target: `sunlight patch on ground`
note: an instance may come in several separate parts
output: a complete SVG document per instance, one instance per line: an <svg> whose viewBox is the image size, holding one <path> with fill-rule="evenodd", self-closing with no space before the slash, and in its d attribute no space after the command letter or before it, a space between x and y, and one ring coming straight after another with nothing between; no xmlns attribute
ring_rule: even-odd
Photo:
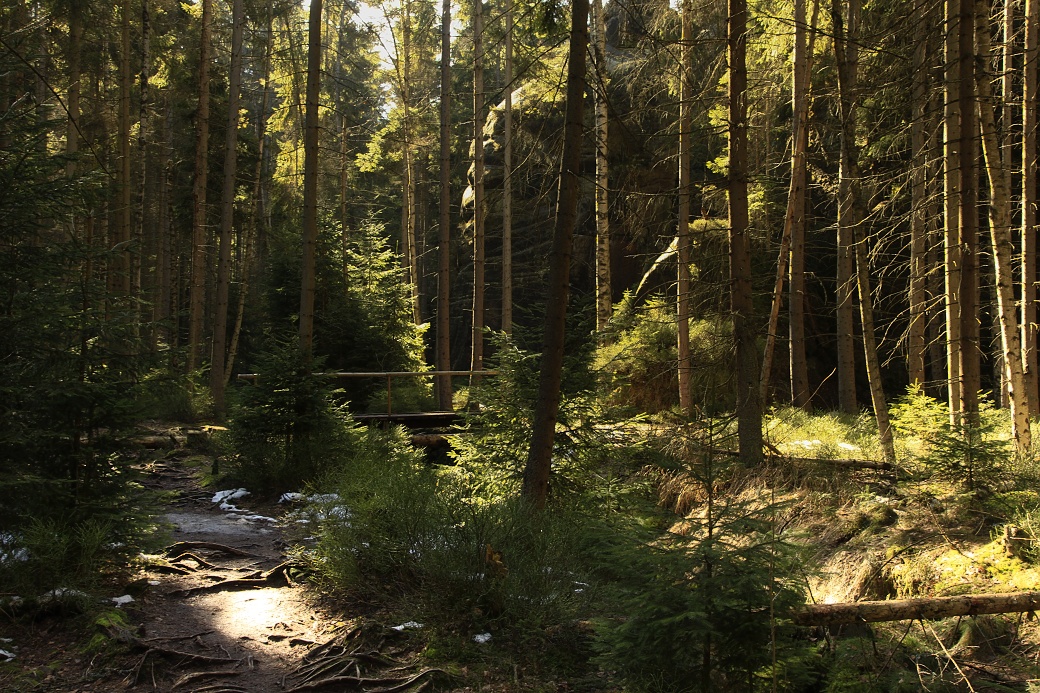
<svg viewBox="0 0 1040 693"><path fill-rule="evenodd" d="M313 641L317 638L320 626L308 604L291 590L280 588L263 588L251 590L222 592L198 597L195 604L200 611L208 612L212 627L227 637L241 640L278 641L294 638Z"/></svg>

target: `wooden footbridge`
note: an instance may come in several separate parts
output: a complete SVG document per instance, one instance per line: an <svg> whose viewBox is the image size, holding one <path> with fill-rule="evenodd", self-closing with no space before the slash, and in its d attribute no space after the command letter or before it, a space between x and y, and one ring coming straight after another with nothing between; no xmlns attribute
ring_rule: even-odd
<svg viewBox="0 0 1040 693"><path fill-rule="evenodd" d="M317 372L312 375L336 379L378 379L386 381L386 411L353 415L358 422L384 426L394 424L402 425L410 429L429 429L446 428L459 420L460 414L455 410L415 411L394 411L393 402L393 381L404 378L468 377L472 379L498 375L497 371L447 370L449 371L424 371L420 372L408 371L386 372ZM253 373L237 375L239 380L255 383L260 375Z"/></svg>

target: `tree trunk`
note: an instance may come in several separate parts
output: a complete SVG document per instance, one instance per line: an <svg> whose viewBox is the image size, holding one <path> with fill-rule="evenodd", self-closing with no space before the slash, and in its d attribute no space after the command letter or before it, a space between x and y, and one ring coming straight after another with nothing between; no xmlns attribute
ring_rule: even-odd
<svg viewBox="0 0 1040 693"><path fill-rule="evenodd" d="M1023 355L1027 399L1031 412L1040 412L1040 396L1038 382L1037 319L1037 184L1037 102L1040 95L1038 88L1038 61L1040 57L1040 0L1025 0L1024 51L1022 121L1023 132L1022 227L1022 280L1021 293L1023 305L1022 317Z"/></svg>
<svg viewBox="0 0 1040 693"><path fill-rule="evenodd" d="M130 296L131 246L132 225L130 133L130 87L131 83L130 60L130 0L123 0L122 6L119 81L119 110L118 125L119 135L118 214L116 220L116 232L111 241L114 256L109 268L108 289L115 308L119 313L127 309L124 300Z"/></svg>
<svg viewBox="0 0 1040 693"><path fill-rule="evenodd" d="M944 116L945 148L944 155L944 179L945 195L944 214L946 231L944 241L946 290L945 294L946 314L948 401L952 425L959 425L961 408L961 274L962 270L960 220L961 198L961 179L959 173L961 143L961 126L958 72L959 0L946 0L945 11L944 83L945 91Z"/></svg>
<svg viewBox="0 0 1040 693"><path fill-rule="evenodd" d="M544 345L530 446L523 475L523 496L536 508L544 508L548 494L554 436L560 400L566 323L566 311L569 295L570 264L574 229L576 225L580 177L585 81L586 53L588 45L588 0L571 0L572 19L569 45L564 140L557 211L549 269L549 288L545 322Z"/></svg>
<svg viewBox="0 0 1040 693"><path fill-rule="evenodd" d="M512 244L512 186L513 108L512 95L514 88L513 61L513 35L514 31L513 0L505 0L505 21L506 25L504 43L505 94L504 101L502 222L502 281L501 330L507 335L512 335L513 315Z"/></svg>
<svg viewBox="0 0 1040 693"><path fill-rule="evenodd" d="M473 29L473 181L474 196L473 201L473 287L471 357L470 370L483 371L484 307L485 288L484 183L484 151L483 130L485 122L484 108L485 104L483 64L483 0L474 0ZM471 386L479 382L479 377L471 375Z"/></svg>
<svg viewBox="0 0 1040 693"><path fill-rule="evenodd" d="M227 127L226 131L218 257L218 268L216 288L216 309L214 318L210 378L210 387L217 416L222 417L225 410L225 384L226 344L229 292L231 273L231 250L236 184L238 127L240 94L242 77L242 43L245 18L242 0L233 0L232 11L232 39L229 81Z"/></svg>
<svg viewBox="0 0 1040 693"><path fill-rule="evenodd" d="M608 128L607 73L605 45L605 25L602 0L593 0L591 7L593 22L593 62L597 77L594 90L595 98L596 191L595 202L596 234L596 302L597 330L602 333L607 328L612 312L611 261L611 248L609 223ZM682 354L680 355L680 382L683 378ZM680 295L682 295L682 270L680 269ZM682 99L680 109L685 105L688 112L690 106ZM687 69L688 58L683 63L683 75ZM680 240L680 258L683 253ZM689 95L680 98L690 99Z"/></svg>
<svg viewBox="0 0 1040 693"><path fill-rule="evenodd" d="M692 409L690 333L690 218L691 196L690 173L690 144L692 133L692 117L693 95L691 87L691 74L692 9L689 0L684 0L681 7L682 19L679 75L680 81L678 162L679 210L677 237L677 261L678 273L677 296L677 335L679 404L683 414L689 416Z"/></svg>
<svg viewBox="0 0 1040 693"><path fill-rule="evenodd" d="M789 328L789 351L791 402L793 406L811 409L805 346L805 278L807 183L807 166L806 162L807 134L808 87L806 17L805 0L794 0L795 37L794 41L792 106L794 123L789 210L791 221Z"/></svg>
<svg viewBox="0 0 1040 693"><path fill-rule="evenodd" d="M981 69L976 79L984 158L990 186L989 202L991 247L993 255L1000 330L1012 420L1012 429L1017 451L1024 456L1031 447L1029 411L1025 388L1019 327L1016 311L1012 258L1014 247L1011 230L1011 199L1005 162L1002 162L994 109L994 99L989 74ZM975 18L978 50L983 66L991 60L988 2L977 2ZM1010 157L1010 149L1005 149L1005 155Z"/></svg>
<svg viewBox="0 0 1040 693"><path fill-rule="evenodd" d="M748 467L762 462L762 408L759 392L760 373L753 320L753 304L749 226L747 155L747 78L746 55L747 31L747 0L728 0L727 44L730 70L728 97L729 135L729 170L728 181L730 276L731 306L736 365L736 413L738 421L738 444L741 461Z"/></svg>
<svg viewBox="0 0 1040 693"><path fill-rule="evenodd" d="M137 221L134 225L134 245L137 251L132 254L131 291L134 301L135 324L139 325L143 317L143 303L146 299L142 281L144 261L150 257L155 239L151 231L154 227L149 218L148 140L149 132L149 119L150 39L151 28L150 23L149 0L141 0L141 69L139 79L140 91L138 128L139 186L136 204ZM154 331L149 329L148 343L154 346Z"/></svg>
<svg viewBox="0 0 1040 693"><path fill-rule="evenodd" d="M451 42L450 27L451 23L450 0L442 0L441 31L440 135L439 187L438 276L436 366L439 371L451 371L450 344L450 175L451 121L451 67L450 54ZM437 377L438 406L442 410L451 410L453 406L451 376L443 375Z"/></svg>
<svg viewBox="0 0 1040 693"><path fill-rule="evenodd" d="M196 370L201 346L204 317L208 235L206 223L206 201L208 166L209 90L210 39L211 25L211 0L201 0L202 6L199 75L198 104L196 114L196 144L193 189L193 219L189 330L187 370L190 375Z"/></svg>
<svg viewBox="0 0 1040 693"><path fill-rule="evenodd" d="M302 275L299 332L301 350L307 363L311 360L313 353L315 291L316 287L315 264L317 233L318 161L320 76L322 39L321 34L322 0L311 0L309 11L308 46L304 146L303 235Z"/></svg>
<svg viewBox="0 0 1040 693"><path fill-rule="evenodd" d="M806 605L792 614L792 619L795 624L803 626L831 626L867 622L881 622L901 620L933 620L961 616L971 616L1000 613L1024 613L1040 610L1040 592L1012 592L1010 593L970 595L911 599Z"/></svg>
<svg viewBox="0 0 1040 693"><path fill-rule="evenodd" d="M973 425L978 424L978 392L981 386L980 369L980 344L978 310L977 215L978 181L976 165L977 156L976 143L978 135L976 120L974 30L975 0L960 0L958 43L958 81L961 122L961 143L959 159L960 193L959 221L961 241L961 288L960 292L961 342L960 350L961 366L961 409L966 424Z"/></svg>
<svg viewBox="0 0 1040 693"><path fill-rule="evenodd" d="M858 294L865 359L872 403L885 462L895 464L894 442L881 377L880 364L876 347L867 239L863 229L865 215L862 210L857 148L855 143L858 58L858 31L860 8L860 0L848 0L847 22L840 0L832 0L832 18L834 29L834 45L838 76L839 106L842 127L839 175L839 200L838 225L849 227L855 251Z"/></svg>
<svg viewBox="0 0 1040 693"><path fill-rule="evenodd" d="M404 172L403 179L403 228L406 280L410 289L413 322L418 326L422 323L421 297L416 236L416 203L415 194L416 184L415 164L413 154L414 138L411 108L411 5L410 0L403 0L402 35L402 53L401 94L403 118L402 160Z"/></svg>
<svg viewBox="0 0 1040 693"><path fill-rule="evenodd" d="M907 363L909 381L922 386L925 381L926 324L927 222L926 198L927 162L926 118L928 78L926 67L928 56L928 27L924 21L925 7L924 0L916 0L914 14L916 22L912 80L912 97L913 115L911 126L912 168L912 198L910 236L910 271L909 304L910 320L908 328Z"/></svg>

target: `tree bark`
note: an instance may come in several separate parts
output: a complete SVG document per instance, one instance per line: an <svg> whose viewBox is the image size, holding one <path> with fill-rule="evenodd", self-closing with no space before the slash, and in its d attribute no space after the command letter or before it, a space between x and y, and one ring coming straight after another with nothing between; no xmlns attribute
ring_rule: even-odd
<svg viewBox="0 0 1040 693"><path fill-rule="evenodd" d="M210 37L211 27L211 0L201 0L202 6L199 75L198 102L196 114L196 142L193 189L193 219L189 330L187 370L190 375L196 370L201 346L205 307L205 294L207 255L206 199L208 168L209 90Z"/></svg>
<svg viewBox="0 0 1040 693"><path fill-rule="evenodd" d="M474 210L473 225L473 287L471 353L470 370L476 372L483 371L483 361L485 277L484 170L484 151L483 130L486 118L485 114L483 36L483 0L474 0L473 29L473 169ZM471 386L479 381L479 376L471 376Z"/></svg>
<svg viewBox="0 0 1040 693"><path fill-rule="evenodd" d="M791 232L789 292L789 355L791 398L791 405L809 410L811 406L806 357L805 332L805 277L807 182L807 127L808 89L806 13L805 0L794 0L794 22L795 28L792 89L792 101L794 128L792 147L792 162L789 210L791 218Z"/></svg>
<svg viewBox="0 0 1040 693"><path fill-rule="evenodd" d="M588 45L588 0L571 0L572 15L568 55L564 140L557 211L549 271L549 288L545 322L544 345L531 441L523 476L522 494L536 509L544 508L548 495L554 435L560 401L566 322L573 234L576 225L580 177L585 83L586 53Z"/></svg>
<svg viewBox="0 0 1040 693"><path fill-rule="evenodd" d="M501 329L504 334L512 336L513 314L512 244L512 186L513 108L513 35L514 31L513 0L505 0L505 21L506 25L504 41L505 85L503 124L503 167L501 271L502 275L501 286L502 295L501 318Z"/></svg>
<svg viewBox="0 0 1040 693"><path fill-rule="evenodd" d="M131 192L130 121L130 5L129 0L123 0L121 7L121 38L120 45L118 137L119 141L118 210L116 221L116 235L110 240L114 255L109 268L108 286L111 299L119 312L127 309L123 302L130 294L132 215Z"/></svg>
<svg viewBox="0 0 1040 693"><path fill-rule="evenodd" d="M597 331L602 332L607 328L612 312L611 261L611 251L609 217L608 132L607 71L605 47L605 25L602 0L593 0L591 7L593 23L593 63L597 77L594 91L595 97L596 192L595 201L596 235L596 301ZM689 111L688 97L681 97L680 110L685 105ZM682 358L680 354L680 382L683 378ZM683 63L683 75L687 69L688 57ZM680 268L680 296L682 293L682 272ZM682 255L682 248L680 243L680 260Z"/></svg>
<svg viewBox="0 0 1040 693"><path fill-rule="evenodd" d="M895 463L894 441L881 376L880 363L876 347L867 239L863 229L864 221L858 164L858 150L855 142L856 122L855 110L858 73L858 31L860 8L860 0L848 0L847 19L843 11L841 0L832 0L832 20L834 28L834 45L838 76L839 107L842 126L839 174L839 200L838 225L849 227L855 250L857 283L864 351L871 398L885 462Z"/></svg>
<svg viewBox="0 0 1040 693"><path fill-rule="evenodd" d="M678 166L679 213L677 235L677 263L678 271L677 294L677 336L679 405L684 415L689 416L692 410L690 332L690 211L691 203L690 166L690 142L692 134L692 106L691 71L692 11L690 0L683 0L681 12L680 84Z"/></svg>
<svg viewBox="0 0 1040 693"><path fill-rule="evenodd" d="M729 213L730 292L736 365L736 413L738 421L738 444L741 461L748 466L760 464L763 458L762 443L762 408L759 392L760 373L753 321L753 305L749 227L747 156L747 78L746 55L747 31L747 0L728 0L727 43L730 70L728 95L729 149L728 199Z"/></svg>
<svg viewBox="0 0 1040 693"><path fill-rule="evenodd" d="M1040 0L1025 0L1022 123L1023 130L1022 151L1023 169L1022 190L1021 248L1022 252L1021 267L1022 277L1021 294L1023 306L1022 310L1023 354L1027 399L1031 412L1040 411L1040 396L1037 340L1037 195L1037 103L1040 96L1038 62L1040 55Z"/></svg>
<svg viewBox="0 0 1040 693"><path fill-rule="evenodd" d="M315 292L316 288L315 265L317 230L319 103L320 92L322 0L311 0L309 11L308 46L304 149L303 229L301 298L299 324L300 347L306 361L310 361L313 354Z"/></svg>
<svg viewBox="0 0 1040 693"><path fill-rule="evenodd" d="M912 80L913 104L913 116L911 125L912 169L912 198L910 236L910 270L909 303L910 320L908 328L907 361L909 383L921 385L926 381L925 368L926 338L927 210L926 206L927 156L926 121L928 75L926 68L928 53L928 27L924 19L926 10L924 0L916 0L914 14L916 22Z"/></svg>
<svg viewBox="0 0 1040 693"><path fill-rule="evenodd" d="M961 143L961 122L957 56L960 19L958 0L946 0L945 6L944 83L945 98L944 109L944 125L945 141L944 154L945 282L948 401L952 425L959 425L961 408L961 274L962 270L960 220L961 198L961 179L959 174Z"/></svg>
<svg viewBox="0 0 1040 693"><path fill-rule="evenodd" d="M438 247L438 276L436 362L438 371L451 371L450 344L450 207L451 197L450 190L451 62L450 58L451 38L450 31L451 19L450 0L442 0L441 29L440 144L439 178L440 182ZM438 408L445 411L453 409L451 376L443 375L437 377Z"/></svg>
<svg viewBox="0 0 1040 693"><path fill-rule="evenodd" d="M226 346L229 293L231 274L231 250L236 184L239 107L242 76L242 44L245 18L243 0L232 0L232 40L229 82L227 126L226 130L218 256L218 267L216 289L216 306L213 331L210 377L210 387L217 416L222 417L225 410L225 384Z"/></svg>
<svg viewBox="0 0 1040 693"><path fill-rule="evenodd" d="M994 110L994 100L989 74L981 69L976 81L984 158L990 186L989 204L990 218L990 237L993 256L1000 329L1012 422L1012 430L1018 453L1025 455L1031 447L1029 408L1026 395L1019 327L1016 311L1012 258L1014 247L1011 230L1011 199L1006 170L1010 168L1002 159ZM988 2L977 2L975 18L978 49L984 66L991 60ZM1005 149L1005 155L1010 157L1010 149Z"/></svg>
<svg viewBox="0 0 1040 693"><path fill-rule="evenodd" d="M1010 593L971 595L895 600L806 605L792 614L792 619L795 624L803 626L830 626L866 622L881 622L901 620L931 620L962 616L1002 613L1025 613L1040 609L1040 592L1014 592Z"/></svg>
<svg viewBox="0 0 1040 693"><path fill-rule="evenodd" d="M976 144L978 133L976 122L974 28L975 0L960 0L958 42L958 94L961 119L961 144L959 156L960 196L959 219L961 247L961 288L960 292L961 320L960 372L961 376L961 410L966 424L973 425L978 424L978 392L981 386L980 369L980 344L978 306L977 214L978 180L976 167L977 153Z"/></svg>

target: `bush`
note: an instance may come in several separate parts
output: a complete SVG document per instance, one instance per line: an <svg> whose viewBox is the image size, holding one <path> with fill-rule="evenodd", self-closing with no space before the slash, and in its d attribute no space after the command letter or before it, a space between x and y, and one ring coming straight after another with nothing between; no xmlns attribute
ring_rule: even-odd
<svg viewBox="0 0 1040 693"><path fill-rule="evenodd" d="M600 623L601 663L618 671L632 691L757 690L774 681L781 685L799 682L804 651L793 639L791 628L779 618L805 599L799 584L803 577L793 547L777 536L773 519L779 505L752 492L741 496L735 463L717 455L719 423L708 420L676 426L662 447L673 468L659 470L663 478L684 483L688 492L676 495L671 488L665 496L684 499L680 507L685 518L664 534L649 536L636 545L618 544L610 557L609 570L618 572L620 620ZM690 497L699 501L686 513Z"/></svg>
<svg viewBox="0 0 1040 693"><path fill-rule="evenodd" d="M554 622L584 600L575 517L550 513L537 515L521 501L505 499L489 502L479 500L452 469L438 470L425 466L399 433L368 432L365 442L330 482L339 495L347 513L330 513L322 526L315 564L333 587L359 592L371 591L384 596L387 587L409 594L408 601L422 618L457 627L482 629L493 623L500 626L529 626Z"/></svg>
<svg viewBox="0 0 1040 693"><path fill-rule="evenodd" d="M352 450L359 433L345 407L334 403L328 379L311 374L312 365L305 360L296 340L275 344L260 361L257 382L236 390L229 416L227 440L231 453L227 458L227 472L241 481L265 490L294 489L316 479L342 462Z"/></svg>
<svg viewBox="0 0 1040 693"><path fill-rule="evenodd" d="M613 339L602 344L597 351L594 368L601 374L608 402L614 405L630 407L637 411L652 413L668 410L678 405L677 335L675 309L671 299L656 296L635 310L631 308L632 297L628 296L616 309L612 330ZM690 345L693 368L691 376L691 395L694 404L713 411L732 409L734 402L730 383L732 370L732 350L731 323L728 318L708 318L690 321Z"/></svg>

